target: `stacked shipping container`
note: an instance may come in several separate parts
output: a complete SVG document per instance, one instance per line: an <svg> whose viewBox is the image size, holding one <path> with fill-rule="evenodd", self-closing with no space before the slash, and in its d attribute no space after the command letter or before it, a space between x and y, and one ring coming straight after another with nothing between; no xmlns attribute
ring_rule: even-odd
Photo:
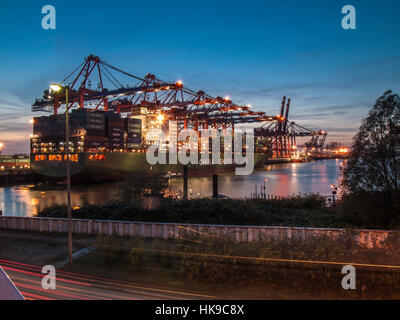
<svg viewBox="0 0 400 320"><path fill-rule="evenodd" d="M71 136L84 136L84 147L85 151L89 151L92 149L105 148L105 117L104 112L98 111L93 111L86 109L78 109L72 111L70 118L70 132Z"/></svg>
<svg viewBox="0 0 400 320"><path fill-rule="evenodd" d="M134 118L122 118L121 115L114 112L94 111L86 109L76 109L71 112L69 118L71 147L73 147L75 152L86 152L113 151L122 149L127 150L137 149L141 147L142 139L142 120ZM63 153L66 133L65 128L65 113L58 115L54 115L38 117L34 119L34 127L33 129L35 145L33 147L37 152L45 153L58 151Z"/></svg>
<svg viewBox="0 0 400 320"><path fill-rule="evenodd" d="M125 118L126 124L126 147L127 149L131 149L140 148L142 140L142 123L141 119L129 118Z"/></svg>
<svg viewBox="0 0 400 320"><path fill-rule="evenodd" d="M113 112L106 112L106 146L109 150L120 149L124 149L124 137L125 125L124 120L121 115Z"/></svg>
<svg viewBox="0 0 400 320"><path fill-rule="evenodd" d="M64 128L60 128L58 117L60 116L51 115L49 116L44 116L35 118L34 124L34 128L33 133L36 135L40 136L42 138L55 138L60 137L63 132L65 137L65 121L64 124Z"/></svg>

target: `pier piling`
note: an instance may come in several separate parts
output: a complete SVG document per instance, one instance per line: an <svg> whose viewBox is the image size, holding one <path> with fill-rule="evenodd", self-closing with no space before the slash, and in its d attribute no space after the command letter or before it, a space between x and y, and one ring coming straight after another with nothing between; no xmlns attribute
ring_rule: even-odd
<svg viewBox="0 0 400 320"><path fill-rule="evenodd" d="M213 197L214 199L218 198L219 193L218 190L218 176L217 174L213 174Z"/></svg>
<svg viewBox="0 0 400 320"><path fill-rule="evenodd" d="M187 200L188 198L188 166L186 165L184 166L183 167L183 199Z"/></svg>

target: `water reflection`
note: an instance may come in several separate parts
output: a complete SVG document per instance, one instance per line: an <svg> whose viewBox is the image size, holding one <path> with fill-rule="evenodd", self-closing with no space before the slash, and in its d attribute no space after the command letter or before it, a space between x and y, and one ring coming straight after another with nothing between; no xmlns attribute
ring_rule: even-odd
<svg viewBox="0 0 400 320"><path fill-rule="evenodd" d="M4 215L11 216L34 216L42 209L49 206L59 204L64 204L67 202L66 191L60 190L41 191L33 190L25 186L15 186L17 187L5 188L0 188L0 210L2 210ZM82 206L86 204L96 204L100 205L104 204L115 197L115 190L114 185L109 184L107 185L103 185L81 186L73 188L71 194L71 200L74 207L78 206Z"/></svg>
<svg viewBox="0 0 400 320"><path fill-rule="evenodd" d="M220 193L230 197L239 198L250 197L250 193L255 193L255 185L260 191L266 177L266 193L279 196L298 193L317 192L327 196L331 193L330 184L338 184L339 171L343 160L326 160L317 162L270 165L264 169L255 171L252 176L236 176L232 174L221 174L219 178L219 187ZM40 210L50 205L66 203L66 192L62 190L40 191L33 190L25 186L7 188L0 188L0 208L6 216L34 216ZM81 186L73 188L71 197L73 206L82 206L86 204L94 204L101 205L115 198L115 184L104 184L100 185ZM189 179L189 191L192 198L212 196L212 177L194 177ZM171 187L177 191L182 191L182 178L169 180Z"/></svg>
<svg viewBox="0 0 400 320"><path fill-rule="evenodd" d="M219 192L229 197L238 198L250 197L250 194L255 192L257 186L258 190L264 186L264 179L267 179L266 186L266 193L271 195L282 196L300 193L317 192L327 196L331 194L330 184L338 184L338 179L340 170L343 160L326 160L316 162L270 165L261 170L257 170L250 176L237 176L229 174L221 174L219 177ZM201 177L199 178L189 178L189 191L192 197L198 197L198 193L202 197L212 196L212 177ZM170 181L172 186L176 191L182 191L182 179L175 179Z"/></svg>

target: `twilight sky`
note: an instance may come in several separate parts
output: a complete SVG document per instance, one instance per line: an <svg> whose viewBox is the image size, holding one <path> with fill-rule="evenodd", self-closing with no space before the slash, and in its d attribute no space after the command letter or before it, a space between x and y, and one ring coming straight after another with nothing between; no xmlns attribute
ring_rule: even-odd
<svg viewBox="0 0 400 320"><path fill-rule="evenodd" d="M96 54L109 63L141 77L149 72L156 74L159 78L172 81L182 79L187 87L196 90L201 89L213 95L230 96L235 103L251 104L255 110L261 110L271 114L277 114L283 94L292 99L291 119L304 126L315 129L326 129L329 133L328 139L348 143L375 100L388 89L399 92L400 74L400 1L396 0L333 0L227 1L223 0L203 1L137 1L133 0L95 1L28 0L12 1L2 0L0 6L0 142L4 143L4 153L29 152L30 119L40 114L32 114L30 108L35 98L40 97L51 82L60 81L90 54ZM343 30L341 26L341 8L348 4L354 5L357 13L357 30ZM43 30L41 8L48 4L55 6L57 13L56 30Z"/></svg>

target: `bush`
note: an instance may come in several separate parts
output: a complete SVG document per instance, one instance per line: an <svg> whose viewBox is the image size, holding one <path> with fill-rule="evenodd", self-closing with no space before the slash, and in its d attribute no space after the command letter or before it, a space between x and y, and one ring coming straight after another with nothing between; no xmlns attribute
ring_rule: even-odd
<svg viewBox="0 0 400 320"><path fill-rule="evenodd" d="M136 203L111 203L100 207L90 205L74 210L72 214L74 218L87 219L117 220L155 222L167 222L201 224L255 225L268 225L326 227L337 227L346 226L337 213L335 209L325 208L322 203L323 197L313 194L293 196L278 200L266 200L262 199L242 200L227 199L223 200L202 199L184 200L179 201L170 199L163 199L159 206L151 210L147 209ZM66 217L66 206L56 206L41 211L38 216L47 217Z"/></svg>
<svg viewBox="0 0 400 320"><path fill-rule="evenodd" d="M353 193L345 194L342 199L342 204L339 208L339 212L343 220L348 222L349 224L358 225L367 228L398 228L400 225L400 215L398 214L400 211L400 194L395 194L392 203L388 205L385 194L380 192L365 192L359 191Z"/></svg>
<svg viewBox="0 0 400 320"><path fill-rule="evenodd" d="M165 189L165 182L162 180L160 175L151 174L142 172L138 172L127 176L125 180L119 183L117 190L117 198L120 202L127 203L139 203L145 197L149 195L153 195L160 196L162 190Z"/></svg>
<svg viewBox="0 0 400 320"><path fill-rule="evenodd" d="M325 197L320 194L316 193L307 193L305 194L301 194L293 195L276 199L271 199L267 200L263 199L254 199L253 201L267 204L273 207L283 208L306 209L320 209L326 207L326 201Z"/></svg>

